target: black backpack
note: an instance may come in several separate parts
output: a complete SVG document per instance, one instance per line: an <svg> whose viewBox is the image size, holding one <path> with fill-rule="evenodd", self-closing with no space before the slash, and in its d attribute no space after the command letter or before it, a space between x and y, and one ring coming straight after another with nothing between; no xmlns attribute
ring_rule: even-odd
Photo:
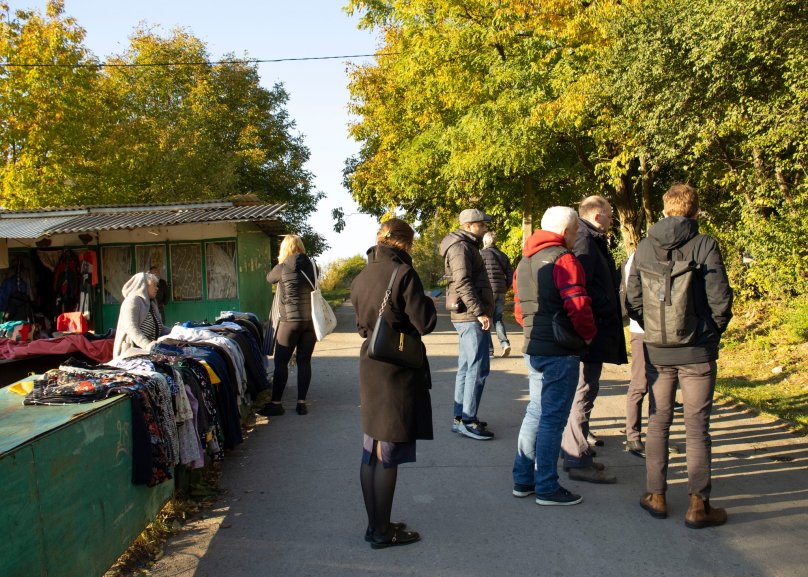
<svg viewBox="0 0 808 577"><path fill-rule="evenodd" d="M702 265L691 260L684 260L682 255L691 252L686 248L701 235L697 235L680 248L669 252L667 261L656 261L648 263L633 263L639 273L642 286L644 341L646 344L658 347L673 347L686 346L694 343L700 334L701 320L698 313L695 292L702 283L700 272Z"/></svg>

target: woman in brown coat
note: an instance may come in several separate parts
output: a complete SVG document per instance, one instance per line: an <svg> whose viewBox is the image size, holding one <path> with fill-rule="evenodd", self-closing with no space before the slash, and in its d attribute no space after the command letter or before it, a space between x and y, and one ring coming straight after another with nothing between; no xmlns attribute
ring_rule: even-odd
<svg viewBox="0 0 808 577"><path fill-rule="evenodd" d="M375 548L409 544L419 540L418 532L404 530L404 523L391 523L390 518L399 464L415 461L415 439L433 439L430 393L431 379L427 361L420 369L411 369L368 357L368 340L364 341L360 354L360 398L364 442L360 478L368 519L365 539ZM367 339L371 336L393 271L398 267L389 302L382 314L396 330L410 334L426 335L434 329L437 319L434 301L426 296L419 276L412 267L411 250L415 231L405 222L394 218L383 223L377 235L377 245L368 250L368 264L352 283L351 298L355 310L359 334Z"/></svg>

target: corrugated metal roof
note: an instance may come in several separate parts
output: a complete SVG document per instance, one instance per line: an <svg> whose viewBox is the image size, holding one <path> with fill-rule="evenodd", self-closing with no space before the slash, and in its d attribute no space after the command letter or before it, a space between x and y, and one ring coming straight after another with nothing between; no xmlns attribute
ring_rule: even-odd
<svg viewBox="0 0 808 577"><path fill-rule="evenodd" d="M131 229L149 227L210 222L238 222L274 219L284 205L256 205L221 208L211 208L190 210L135 212L112 214L91 214L75 217L47 230L46 234L56 234L111 230Z"/></svg>
<svg viewBox="0 0 808 577"><path fill-rule="evenodd" d="M52 217L22 215L20 211L15 211L13 216L0 213L0 236L6 238L36 238L49 235L110 230L135 229L139 228L210 222L242 222L275 220L285 204L261 204L238 206L222 206L217 206L189 208L168 209L164 206L155 210L148 210L152 207L139 207L147 210L131 211L132 206L119 212L104 211L97 213Z"/></svg>
<svg viewBox="0 0 808 577"><path fill-rule="evenodd" d="M157 203L150 203L143 205L121 204L109 204L78 206L54 207L39 207L15 210L7 210L0 207L0 218L5 218L11 215L26 215L30 214L39 215L46 213L64 213L73 215L106 212L124 212L171 209L186 209L215 207L220 208L231 206L235 203L231 200L200 200L196 201Z"/></svg>
<svg viewBox="0 0 808 577"><path fill-rule="evenodd" d="M65 222L71 220L76 217L68 216L62 216L60 217L18 218L10 219L0 219L0 238L9 238L32 239L38 238L44 236L49 228L60 225Z"/></svg>

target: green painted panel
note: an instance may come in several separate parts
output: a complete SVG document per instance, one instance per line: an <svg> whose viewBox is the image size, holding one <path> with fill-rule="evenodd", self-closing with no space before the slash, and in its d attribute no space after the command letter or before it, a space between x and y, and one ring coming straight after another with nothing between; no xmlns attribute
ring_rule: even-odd
<svg viewBox="0 0 808 577"><path fill-rule="evenodd" d="M0 542L0 575L11 577L46 575L50 577L101 576L153 518L173 492L173 482L167 482L153 488L131 485L131 427L130 404L128 397L121 396L99 404L84 405L65 421L66 411L75 410L78 406L18 407L0 420L0 439L5 436L6 430L15 431L17 440L22 423L33 423L30 439L0 455L0 476L4 490L0 494L0 530L5 537ZM42 432L49 418L56 428Z"/></svg>
<svg viewBox="0 0 808 577"><path fill-rule="evenodd" d="M120 305L104 304L100 304L100 325L97 323L95 330L99 333L105 332L111 328L116 328L120 309Z"/></svg>
<svg viewBox="0 0 808 577"><path fill-rule="evenodd" d="M33 445L28 445L15 452L0 458L0 479L3 487L0 493L0 529L3 533L3 538L0 542L0 575L7 577L23 577L43 575L44 567L42 560L45 556L45 542L38 498Z"/></svg>
<svg viewBox="0 0 808 577"><path fill-rule="evenodd" d="M65 405L33 407L22 405L23 396L10 392L10 387L0 388L0 458L8 452L43 435L51 432L69 423L85 413L96 410L100 406L122 401L123 399L116 397L92 403L70 404Z"/></svg>
<svg viewBox="0 0 808 577"><path fill-rule="evenodd" d="M170 326L178 322L207 320L212 323L222 310L237 310L255 313L259 319L265 319L269 312L272 296L266 281L266 275L272 267L270 238L253 224L247 223L239 223L237 230L238 299L207 301L169 301L165 306L166 325ZM102 332L117 326L120 304L100 304L100 321L95 331ZM202 260L203 294L206 293L204 282L204 259ZM214 239L207 239L199 242L207 242Z"/></svg>
<svg viewBox="0 0 808 577"><path fill-rule="evenodd" d="M267 318L272 298L272 294L266 279L266 275L272 267L272 257L270 243L270 239L264 232L249 224L238 224L238 261L239 273L240 309L245 312L253 312L262 320Z"/></svg>

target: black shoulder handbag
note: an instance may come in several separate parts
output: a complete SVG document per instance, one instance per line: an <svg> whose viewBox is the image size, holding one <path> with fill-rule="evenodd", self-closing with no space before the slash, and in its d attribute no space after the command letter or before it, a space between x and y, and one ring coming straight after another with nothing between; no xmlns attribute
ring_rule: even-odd
<svg viewBox="0 0 808 577"><path fill-rule="evenodd" d="M424 353L420 335L413 335L395 330L383 317L383 313L390 299L392 292L392 287L400 265L397 265L393 272L382 302L374 329L369 341L368 356L373 359L409 368L421 368L424 363Z"/></svg>
<svg viewBox="0 0 808 577"><path fill-rule="evenodd" d="M558 344L565 348L575 351L581 351L587 347L586 343L575 330L571 321L563 309L556 312L552 318L552 326L554 337Z"/></svg>

